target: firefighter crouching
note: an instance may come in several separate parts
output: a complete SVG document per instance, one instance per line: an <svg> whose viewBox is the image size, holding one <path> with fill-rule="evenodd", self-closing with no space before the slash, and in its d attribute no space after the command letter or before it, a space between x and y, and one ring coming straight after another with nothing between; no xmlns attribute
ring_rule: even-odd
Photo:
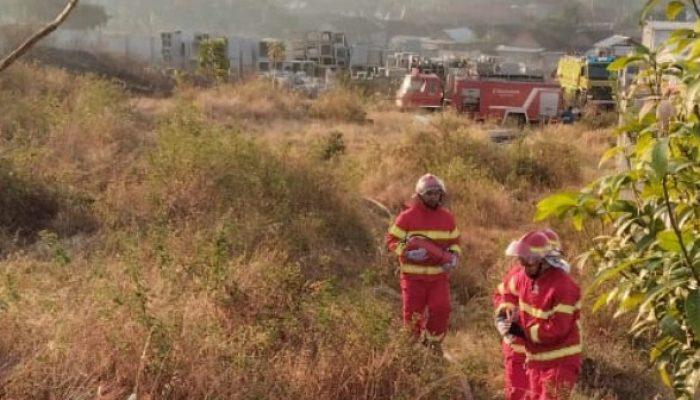
<svg viewBox="0 0 700 400"><path fill-rule="evenodd" d="M568 264L562 259L560 249L552 243L546 234L541 231L530 231L509 247L510 252L517 257L522 268L511 276L504 286L504 293L501 310L498 314L502 322L497 327L501 334L522 337L526 352L526 367L529 384L528 400L557 400L570 398L581 368L580 289L567 272Z"/></svg>
<svg viewBox="0 0 700 400"><path fill-rule="evenodd" d="M387 248L399 255L400 269L400 282L403 304L403 318L404 326L411 330L416 339L422 339L424 344L441 354L441 344L446 332L451 311L449 281L449 272L457 266L458 262L460 234L456 226L453 214L443 206L447 190L441 179L431 174L426 174L419 179L415 188L415 194L409 207L399 215L387 234Z"/></svg>

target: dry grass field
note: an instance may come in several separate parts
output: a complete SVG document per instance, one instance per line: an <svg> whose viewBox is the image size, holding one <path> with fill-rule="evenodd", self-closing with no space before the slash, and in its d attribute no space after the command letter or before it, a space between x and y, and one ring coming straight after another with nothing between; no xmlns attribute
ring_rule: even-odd
<svg viewBox="0 0 700 400"><path fill-rule="evenodd" d="M536 225L531 221L537 201L551 192L579 187L598 174L598 159L611 141L610 129L589 129L583 124L529 130L525 138L503 145L487 140L488 125L477 125L453 113L417 114L399 112L344 87L310 100L258 80L204 89L181 86L166 98L136 97L107 81L40 66L19 64L0 75L0 306L0 397L10 399L127 399L133 392L141 399L460 399L462 378L469 379L475 399L501 399L502 369L498 335L492 327L490 294L507 267L503 253L505 244ZM452 277L454 313L445 348L455 362L438 359L407 340L401 329L396 262L383 248L383 235L391 220L369 198L396 213L410 196L415 179L428 170L446 179L450 206L463 233L464 258ZM585 313L586 366L576 395L581 399L646 399L667 394L647 365L644 344L625 335L626 318L614 319L608 313ZM550 221L563 235L570 257L597 231L593 226L579 234L562 222ZM574 272L584 288L593 272L585 267Z"/></svg>

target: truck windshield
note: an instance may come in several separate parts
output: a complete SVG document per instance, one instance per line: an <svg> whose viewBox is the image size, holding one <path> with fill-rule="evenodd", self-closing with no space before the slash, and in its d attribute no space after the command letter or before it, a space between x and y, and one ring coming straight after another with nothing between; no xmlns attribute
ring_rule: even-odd
<svg viewBox="0 0 700 400"><path fill-rule="evenodd" d="M610 80L610 73L607 69L610 63L592 63L588 65L588 78L592 80Z"/></svg>
<svg viewBox="0 0 700 400"><path fill-rule="evenodd" d="M398 92L402 94L420 91L423 84L423 81L420 79L416 79L412 76L406 76L403 81L401 86Z"/></svg>

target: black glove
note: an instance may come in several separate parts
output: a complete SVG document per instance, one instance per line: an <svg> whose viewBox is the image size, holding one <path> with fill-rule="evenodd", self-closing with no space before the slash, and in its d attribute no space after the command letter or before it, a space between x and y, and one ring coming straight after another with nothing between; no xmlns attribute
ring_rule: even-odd
<svg viewBox="0 0 700 400"><path fill-rule="evenodd" d="M526 338L525 333L522 327L516 323L514 321L510 326L509 331L508 329L508 334L519 337L524 339Z"/></svg>

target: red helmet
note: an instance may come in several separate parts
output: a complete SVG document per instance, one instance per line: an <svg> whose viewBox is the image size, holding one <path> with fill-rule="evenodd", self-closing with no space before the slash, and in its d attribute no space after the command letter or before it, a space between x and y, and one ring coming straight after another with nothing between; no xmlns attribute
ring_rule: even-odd
<svg viewBox="0 0 700 400"><path fill-rule="evenodd" d="M556 251L560 253L562 252L562 248L560 238L558 234L553 230L549 228L545 228L540 231L547 236L550 242L550 244L552 248L552 250Z"/></svg>
<svg viewBox="0 0 700 400"><path fill-rule="evenodd" d="M523 258L543 258L546 256L551 254L553 248L547 235L541 231L537 230L534 230L527 233L517 240L511 243L506 250L506 255Z"/></svg>
<svg viewBox="0 0 700 400"><path fill-rule="evenodd" d="M545 261L552 266L562 269L566 272L570 272L571 268L568 262L562 258L562 253L558 234L549 228L529 232L518 240L511 242L506 250L506 255L534 260L541 259Z"/></svg>
<svg viewBox="0 0 700 400"><path fill-rule="evenodd" d="M441 179L436 176L432 174L428 173L419 178L416 184L415 188L415 192L420 195L422 195L431 190L439 190L443 193L446 193L446 188L444 183Z"/></svg>

